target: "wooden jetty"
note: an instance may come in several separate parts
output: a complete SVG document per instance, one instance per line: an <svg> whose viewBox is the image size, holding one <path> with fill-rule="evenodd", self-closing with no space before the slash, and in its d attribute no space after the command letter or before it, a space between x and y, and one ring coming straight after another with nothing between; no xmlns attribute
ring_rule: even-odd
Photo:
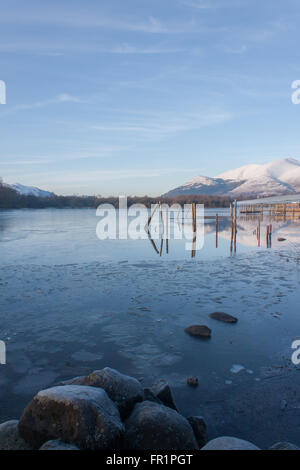
<svg viewBox="0 0 300 470"><path fill-rule="evenodd" d="M288 196L273 197L253 200L249 201L239 201L238 203L239 213L247 215L267 214L275 217L277 216L285 218L298 217L300 216L300 195L296 194L294 197L290 195Z"/></svg>

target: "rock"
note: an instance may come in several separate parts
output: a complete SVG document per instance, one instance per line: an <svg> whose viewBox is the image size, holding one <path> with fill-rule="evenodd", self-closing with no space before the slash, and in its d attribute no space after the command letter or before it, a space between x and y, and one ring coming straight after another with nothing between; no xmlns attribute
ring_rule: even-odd
<svg viewBox="0 0 300 470"><path fill-rule="evenodd" d="M144 401L151 401L159 404L163 404L161 400L156 396L150 388L144 388Z"/></svg>
<svg viewBox="0 0 300 470"><path fill-rule="evenodd" d="M171 408L148 401L136 404L132 413L125 423L125 438L124 449L129 450L194 450L199 448L191 426L187 420L177 412Z"/></svg>
<svg viewBox="0 0 300 470"><path fill-rule="evenodd" d="M175 404L171 390L168 384L164 379L161 379L153 385L152 386L150 390L151 390L155 397L159 399L162 404L177 411L177 408Z"/></svg>
<svg viewBox="0 0 300 470"><path fill-rule="evenodd" d="M286 241L286 238L280 237L279 238L278 236L277 241L280 242Z"/></svg>
<svg viewBox="0 0 300 470"><path fill-rule="evenodd" d="M198 444L200 449L208 442L207 426L205 421L203 417L199 416L192 416L187 418L187 419L190 424L192 428Z"/></svg>
<svg viewBox="0 0 300 470"><path fill-rule="evenodd" d="M212 440L207 443L201 450L260 450L258 447L251 443L247 441L239 439L234 437L230 437L224 436L225 437L220 437Z"/></svg>
<svg viewBox="0 0 300 470"><path fill-rule="evenodd" d="M214 312L210 314L209 317L216 320L227 323L235 323L239 320L237 318L233 316L223 312Z"/></svg>
<svg viewBox="0 0 300 470"><path fill-rule="evenodd" d="M204 325L192 325L188 327L184 330L184 331L190 335L193 336L201 338L209 338L211 335L211 329Z"/></svg>
<svg viewBox="0 0 300 470"><path fill-rule="evenodd" d="M59 439L67 443L73 443L82 449L100 450L119 449L124 430L117 407L110 399L104 390L86 386L72 385L67 385L50 388L39 392L25 409L19 423L19 432L22 438L33 447L37 449L47 441Z"/></svg>
<svg viewBox="0 0 300 470"><path fill-rule="evenodd" d="M54 386L58 386L73 385L84 385L84 382L86 378L86 376L80 376L76 377L63 381L60 382L55 384Z"/></svg>
<svg viewBox="0 0 300 470"><path fill-rule="evenodd" d="M281 399L280 406L280 407L283 412L286 408L288 403L287 402L284 398L282 401Z"/></svg>
<svg viewBox="0 0 300 470"><path fill-rule="evenodd" d="M103 388L106 392L112 401L116 403L119 409L122 419L125 419L130 413L136 403L142 401L144 397L144 391L140 382L134 378L120 373L116 370L107 367L101 370L95 371L88 375L84 381L84 385L95 387Z"/></svg>
<svg viewBox="0 0 300 470"><path fill-rule="evenodd" d="M18 420L11 420L0 424L0 450L30 450L33 448L25 442L19 434L18 427Z"/></svg>
<svg viewBox="0 0 300 470"><path fill-rule="evenodd" d="M278 442L270 447L269 450L300 450L300 448L293 444L288 442Z"/></svg>
<svg viewBox="0 0 300 470"><path fill-rule="evenodd" d="M197 387L199 382L197 377L190 377L188 378L187 379L187 384L192 387Z"/></svg>
<svg viewBox="0 0 300 470"><path fill-rule="evenodd" d="M76 450L80 450L78 447L73 444L69 444L64 442L60 440L50 440L43 444L42 447L38 450L64 450L62 451L68 450L72 450L70 451Z"/></svg>

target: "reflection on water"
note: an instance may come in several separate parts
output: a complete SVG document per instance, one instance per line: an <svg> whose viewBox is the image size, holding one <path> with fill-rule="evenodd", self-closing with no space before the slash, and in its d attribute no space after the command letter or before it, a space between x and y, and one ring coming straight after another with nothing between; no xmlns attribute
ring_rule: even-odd
<svg viewBox="0 0 300 470"><path fill-rule="evenodd" d="M48 264L56 264L81 262L108 261L163 260L180 260L193 258L194 260L218 258L239 255L255 250L276 249L296 249L300 242L300 224L299 215L281 217L283 216L269 215L268 211L262 214L237 214L236 233L229 209L206 209L204 218L197 214L195 234L191 212L181 219L174 214L164 214L151 221L152 229L151 233L142 227L144 239L133 239L99 240L96 235L97 218L94 210L86 209L48 209L37 210L0 211L0 255L2 264L19 263ZM173 234L175 229L182 235L181 239L174 239ZM203 248L197 249L196 245L204 238ZM271 226L269 240L267 234L267 226ZM190 246L187 251L187 240ZM147 211L146 222L149 216Z"/></svg>
<svg viewBox="0 0 300 470"><path fill-rule="evenodd" d="M269 211L244 215L243 213L237 214L236 220L230 215L224 213L212 215L212 210L207 211L204 219L196 217L196 221L191 217L185 217L182 222L182 230L185 234L190 233L189 238L193 237L193 247L190 253L193 259L196 255L196 241L198 236L202 237L202 231L198 230L200 225L204 224L204 235L205 239L204 248L204 252L214 237L215 243L215 248L220 250L224 254L225 245L227 246L229 255L236 255L239 250L243 252L245 248L260 248L264 249L279 248L284 245L296 248L296 244L300 244L300 217L299 213L279 215L270 214ZM165 227L171 225L165 215L160 223L160 227L156 231L161 233L160 240L156 241L152 239L148 230L148 238L156 254L160 256L164 255L168 255L172 249L172 244L165 234ZM202 250L199 250L199 256L202 256ZM165 252L163 249L165 243L166 247Z"/></svg>

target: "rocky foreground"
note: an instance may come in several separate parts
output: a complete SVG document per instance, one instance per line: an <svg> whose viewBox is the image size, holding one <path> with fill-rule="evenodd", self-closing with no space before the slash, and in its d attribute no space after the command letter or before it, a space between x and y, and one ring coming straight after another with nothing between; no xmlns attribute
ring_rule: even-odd
<svg viewBox="0 0 300 470"><path fill-rule="evenodd" d="M220 437L209 442L205 420L198 416L184 417L178 412L169 385L162 379L150 388L143 388L140 382L134 378L124 375L108 367L83 377L78 377L60 383L53 387L39 392L25 408L19 421L13 420L0 424L0 450L101 450L105 451L120 450L182 450L260 450L257 446L249 442L232 437ZM297 446L285 442L275 444L269 449L280 450L300 450Z"/></svg>

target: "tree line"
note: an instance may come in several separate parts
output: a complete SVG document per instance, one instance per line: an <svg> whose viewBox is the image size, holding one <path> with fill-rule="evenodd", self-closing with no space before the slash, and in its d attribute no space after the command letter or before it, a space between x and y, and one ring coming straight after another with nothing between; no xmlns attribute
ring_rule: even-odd
<svg viewBox="0 0 300 470"><path fill-rule="evenodd" d="M119 205L119 198L114 196L107 197L97 196L61 196L55 195L51 197L41 197L30 195L22 195L13 189L0 182L0 209L22 209L26 208L31 209L58 208L96 208L101 204L106 203L111 204L117 209ZM160 197L151 197L147 196L135 197L128 197L128 206L135 204L142 204L148 207L159 202L165 203L171 205L176 203L181 205L193 203L204 204L205 207L216 208L229 207L232 200L230 197L214 195L197 195L183 195L166 198Z"/></svg>

